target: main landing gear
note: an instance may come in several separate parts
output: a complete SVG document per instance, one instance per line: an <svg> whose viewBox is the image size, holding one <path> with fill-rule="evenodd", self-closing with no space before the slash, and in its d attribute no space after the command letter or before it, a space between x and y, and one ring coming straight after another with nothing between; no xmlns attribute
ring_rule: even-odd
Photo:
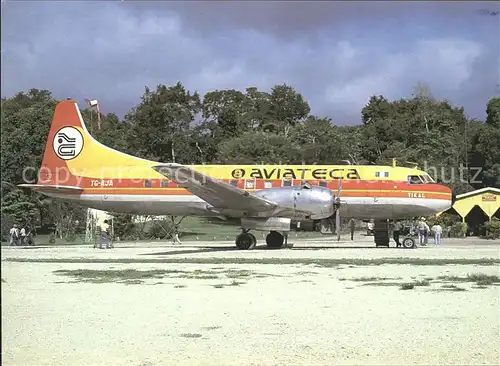
<svg viewBox="0 0 500 366"><path fill-rule="evenodd" d="M238 249L243 250L250 250L255 248L257 241L254 235L250 233L248 229L243 229L243 232L237 236L235 242ZM287 238L287 234L284 235L277 231L271 231L266 237L266 243L269 248L277 249L283 247L284 243L286 246Z"/></svg>
<svg viewBox="0 0 500 366"><path fill-rule="evenodd" d="M257 241L254 235L248 232L249 230L244 229L242 233L237 236L235 241L237 248L243 250L247 250L254 249L256 245Z"/></svg>

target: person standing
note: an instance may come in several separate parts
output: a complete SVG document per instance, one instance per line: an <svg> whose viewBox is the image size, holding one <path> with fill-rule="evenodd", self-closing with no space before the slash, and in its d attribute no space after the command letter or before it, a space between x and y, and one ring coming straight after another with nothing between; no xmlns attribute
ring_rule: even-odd
<svg viewBox="0 0 500 366"><path fill-rule="evenodd" d="M395 220L393 224L393 238L396 244L396 247L400 247L402 246L399 240L401 228L401 225L398 220Z"/></svg>
<svg viewBox="0 0 500 366"><path fill-rule="evenodd" d="M99 244L99 249L102 249L102 245L104 241L106 244L106 249L110 249L109 227L109 224L107 218L101 225L100 239Z"/></svg>
<svg viewBox="0 0 500 366"><path fill-rule="evenodd" d="M10 244L11 246L15 246L18 245L19 232L17 226L17 224L14 224L12 228L11 228L9 232L10 238Z"/></svg>
<svg viewBox="0 0 500 366"><path fill-rule="evenodd" d="M349 222L349 224L351 235L351 239L353 242L354 238L355 224L355 222L353 218L352 217Z"/></svg>
<svg viewBox="0 0 500 366"><path fill-rule="evenodd" d="M428 238L430 234L430 229L428 224L427 224L424 219L424 245L427 245L428 243Z"/></svg>
<svg viewBox="0 0 500 366"><path fill-rule="evenodd" d="M419 243L421 246L425 246L425 241L424 243L425 237L425 228L427 224L425 222L425 218L423 217L418 221L417 225L417 229L419 237Z"/></svg>
<svg viewBox="0 0 500 366"><path fill-rule="evenodd" d="M25 245L26 239L26 232L25 227L22 227L20 231L20 245Z"/></svg>
<svg viewBox="0 0 500 366"><path fill-rule="evenodd" d="M440 242L442 232L442 228L438 221L431 229L434 235L434 237L435 245L438 246L441 244L441 240Z"/></svg>

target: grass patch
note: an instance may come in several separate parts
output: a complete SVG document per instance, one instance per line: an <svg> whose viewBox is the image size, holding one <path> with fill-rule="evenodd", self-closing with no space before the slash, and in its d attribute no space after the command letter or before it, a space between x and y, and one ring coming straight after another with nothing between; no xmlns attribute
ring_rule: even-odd
<svg viewBox="0 0 500 366"><path fill-rule="evenodd" d="M500 284L500 277L496 275L488 275L480 273L472 273L474 274L469 274L465 277L453 276L439 276L438 279L443 281L452 282L475 282L477 286L487 286L495 284Z"/></svg>
<svg viewBox="0 0 500 366"><path fill-rule="evenodd" d="M298 271L300 272L296 272L295 274L300 276L303 275L316 275L317 273L318 272L306 271Z"/></svg>
<svg viewBox="0 0 500 366"><path fill-rule="evenodd" d="M161 279L165 277L172 278L206 280L219 279L221 274L225 274L229 278L234 280L227 286L238 286L247 282L236 281L237 279L244 278L249 279L252 275L257 278L258 274L251 271L232 270L228 270L220 272L207 271L198 269L191 272L187 271L173 270L163 270L159 269L142 271L134 269L112 270L101 270L80 269L76 270L57 270L52 273L61 276L73 277L74 282L101 283L110 283L114 282L128 284L139 284L149 279ZM186 287L183 285L176 285L175 288ZM260 276L267 277L269 274L260 274ZM162 282L157 281L153 284L161 284Z"/></svg>
<svg viewBox="0 0 500 366"><path fill-rule="evenodd" d="M363 286L372 286L385 287L396 286L400 286L403 284L400 282L366 282L368 283L363 283Z"/></svg>
<svg viewBox="0 0 500 366"><path fill-rule="evenodd" d="M436 289L433 291L451 291L460 292L467 291L466 289L462 287L458 287L457 285L453 284L445 284L441 286L441 289Z"/></svg>
<svg viewBox="0 0 500 366"><path fill-rule="evenodd" d="M260 258L251 258L244 257L240 258L87 258L6 258L5 261L16 262L45 263L119 263L123 264L132 263L148 263L152 264L156 263L175 264L209 264L213 265L224 264L258 264L281 265L313 265L319 267L329 268L341 265L351 265L362 266L392 264L429 266L462 265L479 265L486 266L500 264L500 259L493 258L471 259L451 259L401 258L372 258L368 259L350 258Z"/></svg>
<svg viewBox="0 0 500 366"><path fill-rule="evenodd" d="M220 278L216 275L215 274L211 275L200 275L192 274L194 275L187 274L189 275L182 275L177 278L197 279L217 279Z"/></svg>
<svg viewBox="0 0 500 366"><path fill-rule="evenodd" d="M253 271L245 270L229 270L227 271L226 272L226 276L229 278L245 278L250 276L255 273Z"/></svg>
<svg viewBox="0 0 500 366"><path fill-rule="evenodd" d="M119 282L127 284L141 284L146 279L157 279L162 278L166 275L173 273L180 273L176 270L151 270L141 271L133 269L117 270L95 270L79 269L77 270L57 270L52 272L57 275L72 277L75 281L73 282L102 283Z"/></svg>
<svg viewBox="0 0 500 366"><path fill-rule="evenodd" d="M401 279L401 277L396 278L388 277L356 277L352 278L348 278L350 279L344 278L338 280L349 280L357 282L368 282L381 281L390 280Z"/></svg>
<svg viewBox="0 0 500 366"><path fill-rule="evenodd" d="M202 329L210 331L212 330L216 330L221 328L221 326L209 326L205 327L202 327Z"/></svg>
<svg viewBox="0 0 500 366"><path fill-rule="evenodd" d="M129 285L134 285L141 284L144 282L141 280L127 280L123 281L124 284Z"/></svg>
<svg viewBox="0 0 500 366"><path fill-rule="evenodd" d="M430 282L429 281L424 279L424 280L415 281L414 284L416 286L430 286Z"/></svg>

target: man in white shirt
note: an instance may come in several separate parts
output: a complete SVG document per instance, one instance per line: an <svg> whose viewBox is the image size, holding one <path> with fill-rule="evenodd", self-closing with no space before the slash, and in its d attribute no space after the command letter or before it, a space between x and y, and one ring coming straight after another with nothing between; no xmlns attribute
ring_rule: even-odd
<svg viewBox="0 0 500 366"><path fill-rule="evenodd" d="M432 228L431 229L434 234L434 239L436 247L437 246L441 244L440 239L441 239L442 229L442 228L437 221L436 224L432 226Z"/></svg>
<svg viewBox="0 0 500 366"><path fill-rule="evenodd" d="M106 249L110 249L111 247L110 239L109 234L109 224L107 218L101 225L100 239L99 242L99 249L102 249L102 245L105 241Z"/></svg>
<svg viewBox="0 0 500 366"><path fill-rule="evenodd" d="M20 231L20 243L21 245L25 245L26 237L26 231L24 227L22 227Z"/></svg>
<svg viewBox="0 0 500 366"><path fill-rule="evenodd" d="M19 229L17 228L17 224L14 224L12 228L11 228L9 232L10 238L10 245L17 245L18 243L19 233Z"/></svg>

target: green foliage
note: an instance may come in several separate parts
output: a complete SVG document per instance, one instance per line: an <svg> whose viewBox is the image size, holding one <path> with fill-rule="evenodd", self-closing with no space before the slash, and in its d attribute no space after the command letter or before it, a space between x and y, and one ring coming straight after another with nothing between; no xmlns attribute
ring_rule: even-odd
<svg viewBox="0 0 500 366"><path fill-rule="evenodd" d="M500 237L500 219L493 217L490 221L486 222L484 226L486 233L486 238L489 239L499 239Z"/></svg>
<svg viewBox="0 0 500 366"><path fill-rule="evenodd" d="M290 140L283 135L263 132L248 132L239 137L222 142L219 146L218 161L224 164L259 164L280 163L285 164L292 163L296 163L298 159L294 158L296 150L291 144Z"/></svg>
<svg viewBox="0 0 500 366"><path fill-rule="evenodd" d="M449 233L450 237L462 238L465 237L466 233L468 228L466 223L460 222L453 224L450 228Z"/></svg>
<svg viewBox="0 0 500 366"><path fill-rule="evenodd" d="M438 101L434 99L426 92L421 91L411 99L403 99L391 102L382 96L372 97L362 111L363 126L361 143L362 157L370 163L383 164L390 164L392 158L396 158L399 162L416 162L420 167L425 169L439 182L451 185L461 191L467 190L467 173L460 173L468 160L468 155L465 146L470 144L464 144L465 129L468 124L463 108L452 107L447 101ZM474 133L477 129L468 132Z"/></svg>
<svg viewBox="0 0 500 366"><path fill-rule="evenodd" d="M200 98L197 92L193 94L186 90L180 82L173 86L158 85L154 92L147 88L141 99L141 103L126 115L125 119L131 126L131 130L128 136L128 142L131 150L138 156L156 161L167 162L174 160L185 163L191 163L193 155L197 154L194 149L190 148L190 127L201 108Z"/></svg>
<svg viewBox="0 0 500 366"><path fill-rule="evenodd" d="M134 236L135 228L134 221L134 216L129 214L112 213L113 221L113 229L115 238L118 237L122 239L126 239Z"/></svg>
<svg viewBox="0 0 500 366"><path fill-rule="evenodd" d="M487 103L486 114L487 112L486 124L493 127L500 128L500 97L494 97Z"/></svg>

